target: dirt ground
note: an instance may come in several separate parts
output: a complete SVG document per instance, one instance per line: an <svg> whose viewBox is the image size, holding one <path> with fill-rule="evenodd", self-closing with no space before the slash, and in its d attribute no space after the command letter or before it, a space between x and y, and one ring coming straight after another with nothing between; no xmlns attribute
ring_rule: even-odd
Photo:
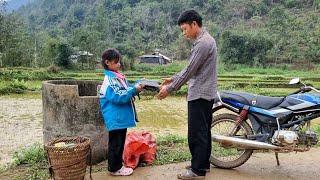
<svg viewBox="0 0 320 180"><path fill-rule="evenodd" d="M33 144L37 142L42 144L42 102L40 96L32 97L7 97L1 96L0 101L0 165L10 162L15 151ZM208 173L206 179L285 179L320 179L320 148L304 153L279 154L281 166L277 167L275 158L273 153L261 154L263 153L256 153L251 157L247 163L233 170L225 170L212 168L210 173ZM137 129L149 130L155 134L177 133L186 137L186 123L184 123L186 114L185 109L185 101L180 98L171 98L160 103L166 106L171 105L168 112L168 108L163 108L163 111L168 113L161 116L152 114L152 109L148 111L147 116L141 118L146 120L141 122ZM161 166L140 167L136 169L133 175L129 177L115 177L109 176L107 172L97 173L93 175L93 180L112 179L150 179L154 180L159 179L163 179L167 180L176 179L176 175L181 171L188 162L183 163L173 164ZM145 106L144 103L148 103L150 108L155 107L159 111L159 103L154 100L149 101L140 101L138 104L140 111ZM174 122L172 119L162 124L162 119L167 117L175 117ZM319 119L312 123L320 123ZM177 117L174 112L179 112ZM1 180L5 177L0 177Z"/></svg>
<svg viewBox="0 0 320 180"><path fill-rule="evenodd" d="M43 144L43 139L42 124L43 120L42 107L42 102L40 94L35 95L0 96L0 139L1 137L0 146L0 167L12 162L12 158L16 151L20 151L24 148L27 148L36 143ZM150 132L156 136L164 136L170 134L177 134L182 136L186 136L186 103L184 98L178 97L171 97L162 101L154 99L145 100L140 100L136 102L140 122L138 123L137 127L129 129L135 131L146 131Z"/></svg>
<svg viewBox="0 0 320 180"><path fill-rule="evenodd" d="M253 155L246 163L239 167L231 170L220 169L212 167L210 172L207 175L205 179L234 180L294 180L315 180L320 178L320 148L316 149L312 149L308 152L300 153L279 154L280 166L277 166L274 153L254 153ZM184 162L182 163L172 164L160 166L138 167L130 177L117 177L111 176L106 172L93 173L93 180L119 179L124 180L166 180L177 179L177 174L183 172L185 166L191 162ZM88 174L85 179L90 180Z"/></svg>
<svg viewBox="0 0 320 180"><path fill-rule="evenodd" d="M0 95L0 139L1 137L0 146L0 165L3 165L7 163L11 162L14 152L22 149L32 145L35 143L42 143L43 139L42 128L42 103L41 99L35 98L36 99L12 98L8 98Z"/></svg>

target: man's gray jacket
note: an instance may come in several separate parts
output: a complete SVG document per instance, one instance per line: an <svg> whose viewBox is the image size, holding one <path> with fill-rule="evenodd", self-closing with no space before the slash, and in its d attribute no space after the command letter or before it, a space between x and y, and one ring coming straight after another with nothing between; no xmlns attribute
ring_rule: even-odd
<svg viewBox="0 0 320 180"><path fill-rule="evenodd" d="M217 48L216 43L214 39L206 30L202 29L195 41L194 41L189 58L189 64L180 72L176 74L172 77L173 80L171 84L168 85L167 90L169 93L180 88L184 84L188 81L188 93L187 100L190 101L202 98L202 99L211 100L215 98L217 90L217 73L216 69L217 59Z"/></svg>

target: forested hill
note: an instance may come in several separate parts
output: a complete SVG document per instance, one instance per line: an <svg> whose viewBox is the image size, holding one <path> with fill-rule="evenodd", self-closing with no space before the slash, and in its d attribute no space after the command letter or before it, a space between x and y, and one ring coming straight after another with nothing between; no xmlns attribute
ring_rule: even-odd
<svg viewBox="0 0 320 180"><path fill-rule="evenodd" d="M9 12L19 9L20 7L25 5L33 1L34 0L6 0L7 5L7 9Z"/></svg>
<svg viewBox="0 0 320 180"><path fill-rule="evenodd" d="M34 2L22 8L16 13L20 15L16 19L23 19L25 25L22 31L28 43L20 46L26 48L30 47L29 53L35 54L28 63L30 66L36 64L43 66L50 64L57 54L54 48L62 44L72 50L84 50L94 53L98 58L105 47L114 47L119 49L126 59L130 61L142 54L151 52L155 49L159 49L164 53L177 60L182 60L186 59L189 47L182 36L176 22L179 15L182 11L192 8L200 12L204 18L204 25L216 39L218 43L220 60L226 63L238 63L252 65L258 65L292 63L307 64L320 62L320 0L255 0L251 1L245 0L178 0L34 0ZM16 64L12 63L8 66L24 65L20 63ZM33 59L38 60L33 63Z"/></svg>

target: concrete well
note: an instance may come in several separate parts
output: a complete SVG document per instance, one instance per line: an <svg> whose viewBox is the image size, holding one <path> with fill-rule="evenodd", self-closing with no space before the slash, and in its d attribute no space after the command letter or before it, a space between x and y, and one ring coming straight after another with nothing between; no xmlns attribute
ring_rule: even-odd
<svg viewBox="0 0 320 180"><path fill-rule="evenodd" d="M52 80L50 81L44 81L42 84L43 117L43 127L44 143L50 142L53 138L71 136L85 136L91 138L92 156L92 163L95 164L104 160L107 159L108 137L108 133L104 125L99 105L99 99L97 95L97 86L102 83L98 81L72 80Z"/></svg>

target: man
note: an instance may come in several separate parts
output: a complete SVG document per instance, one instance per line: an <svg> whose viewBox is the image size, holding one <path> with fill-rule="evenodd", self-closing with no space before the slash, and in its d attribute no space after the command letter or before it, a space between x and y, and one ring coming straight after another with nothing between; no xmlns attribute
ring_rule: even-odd
<svg viewBox="0 0 320 180"><path fill-rule="evenodd" d="M211 141L211 133L210 129L212 120L212 113L211 111L216 93L217 83L216 63L217 55L217 49L215 40L202 26L202 17L194 10L187 10L180 15L178 19L178 24L186 38L193 40L193 44L189 58L189 64L180 72L170 78L165 78L158 95L157 96L160 100L165 98L173 91L180 89L180 87L188 81L188 94L187 98L188 104L188 139L189 149L192 155L191 166L187 167L185 172L178 175L178 179L197 179L204 178L206 173L210 169Z"/></svg>

